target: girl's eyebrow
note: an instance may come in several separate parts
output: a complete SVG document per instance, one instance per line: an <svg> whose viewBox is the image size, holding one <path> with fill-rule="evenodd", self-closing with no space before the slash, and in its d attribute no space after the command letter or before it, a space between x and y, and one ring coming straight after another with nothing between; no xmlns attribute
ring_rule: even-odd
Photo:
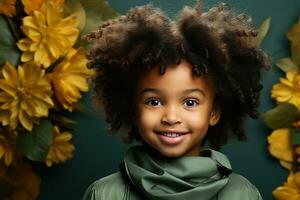
<svg viewBox="0 0 300 200"><path fill-rule="evenodd" d="M184 94L189 94L195 92L201 93L204 97L205 96L205 92L202 90L198 88L193 88L195 89L187 89L182 92Z"/></svg>
<svg viewBox="0 0 300 200"><path fill-rule="evenodd" d="M181 93L186 95L187 94L193 93L196 92L201 93L201 95L205 96L205 92L202 90L198 88L194 88L190 89L187 89L182 91ZM151 92L160 94L164 93L160 90L155 88L145 88L138 94L143 95L148 92Z"/></svg>
<svg viewBox="0 0 300 200"><path fill-rule="evenodd" d="M155 88L145 88L141 91L140 92L140 93L138 94L143 95L148 92L157 93L161 94L164 93L160 90Z"/></svg>

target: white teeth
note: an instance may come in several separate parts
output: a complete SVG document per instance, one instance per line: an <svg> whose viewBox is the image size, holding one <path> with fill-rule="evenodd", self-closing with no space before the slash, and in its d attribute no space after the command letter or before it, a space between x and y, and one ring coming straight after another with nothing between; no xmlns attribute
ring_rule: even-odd
<svg viewBox="0 0 300 200"><path fill-rule="evenodd" d="M161 133L165 136L174 138L179 136L181 135L177 133L163 132Z"/></svg>

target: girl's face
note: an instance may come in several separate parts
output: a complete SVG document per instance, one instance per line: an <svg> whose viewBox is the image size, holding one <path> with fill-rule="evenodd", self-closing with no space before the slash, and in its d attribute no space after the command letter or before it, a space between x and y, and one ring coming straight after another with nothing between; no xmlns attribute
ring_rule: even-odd
<svg viewBox="0 0 300 200"><path fill-rule="evenodd" d="M220 116L220 112L216 112L213 108L214 92L207 79L203 76L197 77L192 74L192 66L186 60L182 59L179 65L168 66L164 75L159 74L159 70L155 68L145 74L140 78L136 97L137 105L137 113L135 121L140 135L144 141L163 155L168 157L191 156L196 156L200 155L200 149L202 141L208 129L209 125L214 126L218 121Z"/></svg>

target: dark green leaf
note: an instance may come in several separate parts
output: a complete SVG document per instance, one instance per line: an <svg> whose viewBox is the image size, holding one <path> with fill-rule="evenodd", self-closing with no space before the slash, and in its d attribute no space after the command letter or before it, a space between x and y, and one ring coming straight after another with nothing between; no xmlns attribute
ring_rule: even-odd
<svg viewBox="0 0 300 200"><path fill-rule="evenodd" d="M293 127L291 129L290 127L291 136L292 144L295 145L300 145L300 134L299 130Z"/></svg>
<svg viewBox="0 0 300 200"><path fill-rule="evenodd" d="M273 129L286 128L290 126L291 124L299 119L300 114L297 108L297 107L292 104L288 103L280 103L282 104L278 104L278 106L273 109L266 112L262 115L262 118L265 123L271 128Z"/></svg>
<svg viewBox="0 0 300 200"><path fill-rule="evenodd" d="M53 126L51 122L45 119L44 119L42 120L41 120L39 125L35 126L32 132L30 133L21 134L18 138L17 143L17 147L21 154L28 158L29 159L35 161L44 161L47 155L52 142L53 128Z"/></svg>
<svg viewBox="0 0 300 200"><path fill-rule="evenodd" d="M118 14L109 4L106 0L80 0L80 2L84 8L86 13L86 25L83 31L83 34L85 34L95 29L96 29L96 27L100 25L100 23L104 21L115 17L119 15Z"/></svg>
<svg viewBox="0 0 300 200"><path fill-rule="evenodd" d="M32 137L31 133L22 133L24 134L20 134L17 139L17 148L19 152L21 152L22 155L25 155L30 154L32 148L34 144L33 145L34 140L33 142L33 135Z"/></svg>
<svg viewBox="0 0 300 200"><path fill-rule="evenodd" d="M2 66L5 61L10 61L13 65L17 65L19 63L20 53L16 45L16 41L6 20L5 20L4 16L0 15L0 66Z"/></svg>

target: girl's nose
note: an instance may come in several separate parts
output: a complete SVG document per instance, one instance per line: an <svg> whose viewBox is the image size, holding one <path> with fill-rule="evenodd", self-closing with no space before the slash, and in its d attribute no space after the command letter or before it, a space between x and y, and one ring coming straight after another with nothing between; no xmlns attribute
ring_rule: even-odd
<svg viewBox="0 0 300 200"><path fill-rule="evenodd" d="M177 106L167 106L165 109L165 110L161 119L161 123L165 125L171 125L179 123L181 123L181 120L179 110L179 109L175 107Z"/></svg>

